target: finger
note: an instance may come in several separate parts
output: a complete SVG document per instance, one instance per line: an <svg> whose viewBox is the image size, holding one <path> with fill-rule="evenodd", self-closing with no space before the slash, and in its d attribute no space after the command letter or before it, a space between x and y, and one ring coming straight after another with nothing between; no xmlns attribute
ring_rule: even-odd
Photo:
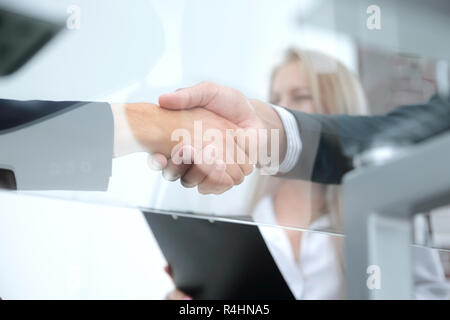
<svg viewBox="0 0 450 320"><path fill-rule="evenodd" d="M192 298L181 291L177 289L174 290L170 292L166 295L166 300L192 300Z"/></svg>
<svg viewBox="0 0 450 320"><path fill-rule="evenodd" d="M167 167L168 162L167 158L162 154L154 154L148 156L147 161L148 166L153 170L158 171L162 170Z"/></svg>
<svg viewBox="0 0 450 320"><path fill-rule="evenodd" d="M170 267L171 266L167 265L164 267L164 271L172 278L171 269L170 271Z"/></svg>
<svg viewBox="0 0 450 320"><path fill-rule="evenodd" d="M218 154L210 155L208 149L212 150L212 145L208 145L204 150L202 161L198 162L187 171L182 177L181 181L182 185L188 188L199 186L199 192L203 194L208 194L213 193L218 194L222 193L230 188L234 185L240 185L244 180L245 176L251 173L253 168L243 150L236 146L237 152L234 158L228 159L230 164L226 165L224 170L222 166L223 161L215 158L220 158L224 155ZM232 145L226 148L235 148L234 142ZM237 164L237 160L240 160L241 164ZM210 161L208 164L208 157Z"/></svg>
<svg viewBox="0 0 450 320"><path fill-rule="evenodd" d="M175 181L182 177L192 166L192 164L183 164L179 165L175 164L170 158L166 167L163 171L163 176L166 180L171 181Z"/></svg>
<svg viewBox="0 0 450 320"><path fill-rule="evenodd" d="M229 161L233 161L239 166L242 176L238 177L243 180L245 177L253 172L254 165L253 164L249 158L244 150L245 149L242 149L240 145L236 143L236 145L232 145L231 148L235 148L236 152L234 159L227 159L227 163ZM234 179L236 184L239 184L238 179Z"/></svg>
<svg viewBox="0 0 450 320"><path fill-rule="evenodd" d="M264 138L264 135L258 135L258 130L255 130L255 128L248 128L241 130L242 129L235 130L234 135L234 142L238 145L239 149L244 151L247 156L248 162L252 164L252 165L256 165L258 161L259 144L265 141L260 141L260 139Z"/></svg>
<svg viewBox="0 0 450 320"><path fill-rule="evenodd" d="M199 193L204 194L220 194L228 190L233 187L234 183L233 179L229 176L225 170L213 170L208 174L202 182L198 185L198 189ZM219 164L222 160L218 160Z"/></svg>
<svg viewBox="0 0 450 320"><path fill-rule="evenodd" d="M204 82L188 88L178 89L177 91L170 93L161 95L159 98L159 105L164 108L176 110L183 109L198 107L203 107L207 106L217 93L219 89L219 86L212 83Z"/></svg>
<svg viewBox="0 0 450 320"><path fill-rule="evenodd" d="M231 164L227 164L226 167L226 171L231 178L233 183L233 185L237 185L241 184L244 180L245 176L242 170L241 169L240 165L236 164L237 163L233 163Z"/></svg>
<svg viewBox="0 0 450 320"><path fill-rule="evenodd" d="M168 161L167 165L163 171L163 176L166 180L171 181L175 181L184 175L189 168L191 168L193 162L196 156L195 154L195 150L192 146L187 145L180 147L180 149L175 151L172 155L171 159Z"/></svg>
<svg viewBox="0 0 450 320"><path fill-rule="evenodd" d="M233 140L228 140L227 138L226 145L226 150L225 155L227 166L227 172L233 180L234 185L240 185L244 180L246 175L250 174L253 170L245 151L240 148ZM230 154L229 151L234 151Z"/></svg>
<svg viewBox="0 0 450 320"><path fill-rule="evenodd" d="M219 164L216 163L217 152L217 148L212 145L207 145L201 152L201 157L197 157L194 159L195 163L181 178L181 183L184 187L188 188L192 188L196 186L200 183L213 171L219 170L220 171L225 171L225 166L223 162Z"/></svg>
<svg viewBox="0 0 450 320"><path fill-rule="evenodd" d="M242 172L244 176L248 176L249 175L253 172L254 166L250 161L246 155L245 158L245 162L242 163L238 162L239 165Z"/></svg>

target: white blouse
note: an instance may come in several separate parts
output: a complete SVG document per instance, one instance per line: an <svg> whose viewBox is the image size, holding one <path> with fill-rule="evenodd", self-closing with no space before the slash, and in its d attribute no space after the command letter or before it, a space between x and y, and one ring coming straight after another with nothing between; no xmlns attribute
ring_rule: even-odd
<svg viewBox="0 0 450 320"><path fill-rule="evenodd" d="M282 228L267 226L259 226L260 231L273 257L292 292L297 299L345 299L345 281L342 264L342 259L338 255L334 241L342 241L343 238L316 232L303 232L298 262L294 257L289 239ZM433 249L414 247L413 252L414 263L413 271L415 290L414 295L415 299L450 299L450 286L445 277L440 259L437 251ZM267 195L257 204L253 213L253 218L256 222L273 225L277 225L272 197ZM312 223L308 228L312 229L325 229L330 226L329 215L324 215Z"/></svg>

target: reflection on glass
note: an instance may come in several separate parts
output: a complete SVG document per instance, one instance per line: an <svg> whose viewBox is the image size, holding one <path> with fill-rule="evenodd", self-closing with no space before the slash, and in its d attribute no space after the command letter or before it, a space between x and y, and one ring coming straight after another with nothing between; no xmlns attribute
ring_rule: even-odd
<svg viewBox="0 0 450 320"><path fill-rule="evenodd" d="M261 232L279 268L297 299L345 299L345 277L352 277L345 272L343 238L309 231L302 232L271 227L259 227ZM412 251L412 273L414 290L412 297L416 299L450 299L450 279L448 275L448 252L440 252L435 249L413 246Z"/></svg>
<svg viewBox="0 0 450 320"><path fill-rule="evenodd" d="M154 8L145 1L132 7L122 4L103 8L87 1L79 1L84 20L80 31L66 31L15 76L1 79L0 98L89 101L100 101L106 95L115 96L109 91L133 90L129 83L145 83L137 94L126 91L134 101L156 102L160 94L204 80L214 80L231 86L276 105L309 113L332 115L347 115L383 114L405 104L423 103L435 93L448 94L449 70L448 64L449 48L445 41L450 19L448 1L428 1L426 6L415 0L410 6L406 1L388 2L381 9L380 30L366 29L366 10L371 1L288 1L282 6L276 1L268 1L263 5L237 1L204 3L196 1L177 0L173 4L156 2ZM138 153L113 160L112 173L107 192L79 191L32 191L19 193L97 203L126 208L154 208L187 212L237 223L250 223L259 226L273 255L298 299L321 298L345 298L345 271L342 222L341 187L258 175L257 171L241 185L221 196L202 196L195 190L187 190L176 183L167 182L147 167L147 154ZM416 216L414 223L413 272L416 298L448 298L448 278L450 274L450 217L448 207ZM16 183L12 168L0 165L0 188L13 188ZM35 151L29 182L38 184L45 171L38 164ZM272 56L281 48L284 56L266 79L263 74L273 62ZM65 128L65 133L73 132L92 117L81 117ZM25 150L36 146L26 144L32 140L25 136L14 148ZM2 192L1 212L10 210L6 195ZM162 43L161 28L165 31L166 50L161 58ZM97 136L88 134L82 140L85 147ZM38 13L45 16L51 5L44 4ZM0 154L8 155L9 145L2 145ZM53 144L65 142L62 136L51 136L56 140ZM51 160L44 158L43 163L53 168ZM20 160L28 163L30 159L20 154ZM92 178L102 170L95 170L88 175ZM102 132L100 124L96 121L95 129ZM73 145L65 144L65 148L73 151ZM45 141L40 149L46 155ZM272 23L266 24L269 13ZM286 43L294 46L286 50Z"/></svg>
<svg viewBox="0 0 450 320"><path fill-rule="evenodd" d="M354 74L340 62L324 54L315 51L296 49L288 49L282 62L272 70L270 85L270 99L271 103L295 110L311 113L334 114L367 114L367 104L361 84ZM342 214L340 208L340 186L328 186L297 180L280 179L260 176L254 202L253 215L256 221L287 226L327 230L341 231Z"/></svg>
<svg viewBox="0 0 450 320"><path fill-rule="evenodd" d="M305 232L291 231L270 227L259 227L279 268L297 299L345 299L345 277L353 276L345 273L343 238L309 231ZM445 270L443 264L445 257L441 252L442 260L438 250L421 247L412 247L413 252L412 273L414 290L412 298L417 299L450 299L450 279L446 278Z"/></svg>
<svg viewBox="0 0 450 320"><path fill-rule="evenodd" d="M259 227L261 232L272 255L295 297L300 300L309 299L345 299L345 270L343 256L343 238L314 232L302 232L271 227Z"/></svg>
<svg viewBox="0 0 450 320"><path fill-rule="evenodd" d="M277 266L295 298L299 300L318 299L346 299L345 284L346 278L354 275L347 274L344 257L345 249L342 236L334 236L312 231L303 231L290 230L274 226L259 226L258 228ZM448 275L448 263L449 257L448 252L441 252L435 249L412 246L412 269L413 291L410 297L414 299L450 299L450 279ZM166 296L170 299L180 299L185 297L185 293L176 288ZM252 268L256 268L259 262L252 259L247 268L251 272ZM383 273L382 269L379 275L381 284ZM247 247L247 250L256 250L256 248ZM369 272L366 278L373 277ZM393 261L398 257L392 256ZM383 289L380 284L379 290ZM234 240L230 239L230 244Z"/></svg>

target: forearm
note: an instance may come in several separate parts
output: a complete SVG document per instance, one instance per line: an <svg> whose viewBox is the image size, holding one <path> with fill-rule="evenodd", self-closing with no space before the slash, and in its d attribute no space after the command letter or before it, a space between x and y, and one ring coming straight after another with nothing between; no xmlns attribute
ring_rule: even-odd
<svg viewBox="0 0 450 320"><path fill-rule="evenodd" d="M131 113L134 119L133 111L126 111L132 108L132 104L111 104L111 108L113 116L114 126L114 157L118 157L133 153L138 152L146 151L144 145L138 141L134 132L137 130L136 128L132 129L129 119L129 114Z"/></svg>
<svg viewBox="0 0 450 320"><path fill-rule="evenodd" d="M111 108L114 120L114 156L119 157L136 152L159 153L170 159L172 150L178 142L171 139L172 133L177 129L184 129L192 131L194 121L196 120L193 114L198 114L198 111L204 112L203 110L193 111L174 111L163 109L154 104L148 103L131 103L127 104L111 104Z"/></svg>
<svg viewBox="0 0 450 320"><path fill-rule="evenodd" d="M22 123L10 121L0 135L0 150L5 151L0 153L0 168L9 169L15 174L18 190L41 189L78 190L106 190L111 172L111 162L113 151L113 122L109 105L105 103L26 101L2 101L2 107L14 106L15 113L19 116L30 110L37 113Z"/></svg>
<svg viewBox="0 0 450 320"><path fill-rule="evenodd" d="M337 126L338 122L333 122L332 117L323 115L313 115L301 112L291 111L298 123L299 133L302 143L302 150L297 164L294 169L284 176L288 178L299 179L328 184L339 184L344 174L352 169L352 158L344 152L343 139L352 138L359 140L360 136L356 134L348 136Z"/></svg>
<svg viewBox="0 0 450 320"><path fill-rule="evenodd" d="M13 171L19 190L32 189L87 190L106 190L111 172L112 158L136 152L159 152L168 157L175 142L170 141L171 129L181 125L180 115L173 115L171 111L162 110L156 105L147 103L117 104L76 102L29 101L0 100L1 113L0 149L9 151L0 153L0 168Z"/></svg>
<svg viewBox="0 0 450 320"><path fill-rule="evenodd" d="M443 100L435 96L427 103L400 107L388 114L373 116L330 115L308 114L298 111L292 111L298 122L303 148L298 164L295 169L286 176L290 178L299 178L321 183L334 184L339 184L346 173L353 169L353 158L370 148L382 145L396 145L415 144L448 130L450 126L450 104L448 100Z"/></svg>

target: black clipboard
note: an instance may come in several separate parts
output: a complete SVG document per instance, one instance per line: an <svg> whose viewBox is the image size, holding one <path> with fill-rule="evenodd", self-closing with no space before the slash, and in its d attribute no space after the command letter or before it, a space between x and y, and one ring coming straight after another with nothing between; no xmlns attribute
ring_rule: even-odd
<svg viewBox="0 0 450 320"><path fill-rule="evenodd" d="M249 224L217 220L192 214L164 213L155 210L143 212L152 232L156 239L170 267L175 284L178 288L195 299L228 300L291 300L295 299L274 260L257 226Z"/></svg>

